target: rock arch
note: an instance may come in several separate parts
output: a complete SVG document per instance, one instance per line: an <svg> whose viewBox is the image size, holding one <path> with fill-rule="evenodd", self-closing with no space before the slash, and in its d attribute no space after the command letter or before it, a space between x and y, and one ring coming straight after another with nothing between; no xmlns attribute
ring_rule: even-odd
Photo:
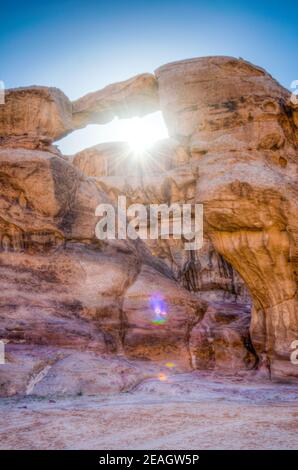
<svg viewBox="0 0 298 470"><path fill-rule="evenodd" d="M251 338L263 365L269 368L272 379L294 379L298 377L298 368L290 362L291 344L298 336L297 276L298 266L297 105L291 102L290 94L262 69L243 60L229 57L206 57L172 63L159 68L154 74L142 74L71 102L59 89L43 87L22 88L6 92L6 106L0 106L0 163L4 181L9 184L2 194L4 202L1 212L5 230L13 224L17 233L33 233L28 244L34 255L34 259L21 247L17 255L13 252L3 252L5 269L12 275L17 268L22 276L40 283L40 289L48 300L44 323L37 324L34 313L40 314L34 298L28 292L30 314L32 341L39 335L38 328L55 344L62 341L57 331L52 330L51 310L57 312L57 298L48 294L55 282L63 284L59 313L90 321L83 343L106 352L107 342L117 351L120 342L123 349L127 322L123 307L140 301L140 286L146 286L149 278L166 284L174 300L172 339L184 328L177 354L187 360L188 348L185 341L190 329L205 310L185 289L178 290L173 274L185 261L183 251L159 244L149 246L151 253L130 243L99 247L94 237L94 209L99 202L113 199L124 192L132 202L182 202L186 200L204 204L206 234L215 248L241 275L253 298ZM68 159L52 144L68 133L92 123L105 123L117 116L126 117L145 114L157 110L162 110L171 138L157 144L151 154L152 160L128 178L101 169L106 168L107 148L111 158L128 153L121 143L95 147ZM142 353L143 330L138 328L129 335L129 349L134 350L136 337ZM13 336L16 322L18 339L24 334L13 313L9 313L9 334ZM99 263L108 266L117 282L108 284L108 277L102 273ZM43 256L44 246L50 250L51 270L47 267ZM94 293L93 282L96 276L101 279L103 289ZM77 347L83 339L70 337L68 346ZM130 269L124 274L119 267L125 260ZM71 282L79 296L72 302ZM25 305L11 306L21 314ZM55 267L60 264L67 267L56 273ZM79 279L83 272L85 285L80 287ZM67 332L71 325L65 320L63 328ZM163 256L170 266L161 263ZM159 158L159 171L154 165ZM37 254L37 247L41 246L41 255ZM93 322L101 327L95 330ZM98 307L99 297L103 308Z"/></svg>

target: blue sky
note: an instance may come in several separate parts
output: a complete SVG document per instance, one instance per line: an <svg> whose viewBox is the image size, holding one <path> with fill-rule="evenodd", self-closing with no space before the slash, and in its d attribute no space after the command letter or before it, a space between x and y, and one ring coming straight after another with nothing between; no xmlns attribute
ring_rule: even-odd
<svg viewBox="0 0 298 470"><path fill-rule="evenodd" d="M35 2L28 0L24 2L14 1L1 3L0 56L0 80L4 81L7 88L19 86L38 85L58 86L72 99L116 81L125 79L138 73L151 72L159 66L170 61L205 55L229 55L246 59L265 68L286 87L290 87L292 81L298 78L297 62L298 14L295 2L281 1L191 1L161 0L139 1L127 0L91 1L67 1Z"/></svg>

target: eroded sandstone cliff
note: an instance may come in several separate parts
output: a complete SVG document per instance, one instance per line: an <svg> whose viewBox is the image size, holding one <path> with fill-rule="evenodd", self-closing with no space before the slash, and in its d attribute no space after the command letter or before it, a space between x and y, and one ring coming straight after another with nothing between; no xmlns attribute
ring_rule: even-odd
<svg viewBox="0 0 298 470"><path fill-rule="evenodd" d="M0 366L0 395L95 393L128 389L160 368L173 373L194 368L225 370L234 373L247 370L262 371L273 379L294 380L298 377L298 367L290 362L291 342L298 338L297 276L298 261L297 110L288 92L263 70L245 61L227 57L209 57L163 65L154 75L144 74L88 95L72 103L58 89L41 87L15 89L7 91L5 105L0 105L0 234L1 238L0 271L1 283L0 338L6 341L7 363ZM102 202L116 203L117 196L125 194L130 203L204 203L204 247L198 251L184 251L182 240L119 240L99 241L95 236L95 208ZM171 137L155 145L144 160L135 161L126 142L101 144L70 157L63 156L52 143L68 133L90 123L105 123L117 116L125 117L145 114L161 108ZM156 296L166 305L167 321L156 321L151 299Z"/></svg>
<svg viewBox="0 0 298 470"><path fill-rule="evenodd" d="M196 187L196 201L204 204L205 230L209 235L216 250L232 264L242 277L250 292L253 300L251 331L252 339L262 361L268 363L272 377L287 375L297 376L297 367L289 362L289 349L291 342L297 338L298 324L297 285L297 134L289 92L285 90L265 71L242 60L212 57L179 62L162 67L156 73L159 86L160 101L171 135L175 136L188 147L192 161L197 163L199 174Z"/></svg>

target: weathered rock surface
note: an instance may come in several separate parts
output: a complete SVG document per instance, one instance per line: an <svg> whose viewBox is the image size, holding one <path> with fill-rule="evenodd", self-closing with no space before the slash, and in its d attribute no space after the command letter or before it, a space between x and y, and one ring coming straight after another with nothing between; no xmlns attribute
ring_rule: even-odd
<svg viewBox="0 0 298 470"><path fill-rule="evenodd" d="M208 307L203 319L192 329L189 344L193 364L196 369L204 369L235 372L244 369L244 365L249 369L256 369L258 365L258 359L251 341L249 333L249 327L251 318L249 305L224 302L211 302Z"/></svg>
<svg viewBox="0 0 298 470"><path fill-rule="evenodd" d="M151 74L140 74L128 80L110 85L101 90L86 95L73 102L68 99L62 91L56 88L36 86L5 90L5 104L0 106L0 143L1 147L46 150L59 154L58 150L51 144L74 130L92 123L103 124L112 120L116 117L125 118L136 116L141 116L159 109L159 101L156 78Z"/></svg>
<svg viewBox="0 0 298 470"><path fill-rule="evenodd" d="M57 396L62 397L88 395L109 395L129 391L148 378L157 377L161 370L170 375L174 371L166 366L166 362L157 362L129 359L123 355L99 354L97 350L81 348L76 344L76 349L61 345L54 346L19 343L18 344L8 343L6 349L7 365L1 365L0 370L5 372L0 375L0 396L15 396L52 397ZM175 372L179 369L178 364L175 364ZM79 331L74 333L79 336Z"/></svg>
<svg viewBox="0 0 298 470"><path fill-rule="evenodd" d="M189 155L186 149L174 139L166 139L157 143L147 151L143 158L136 159L128 144L124 142L117 142L98 145L80 152L72 157L72 163L86 175L94 178L95 183L101 190L106 192L116 205L118 195L125 194L129 204L138 203L147 204L154 203L161 204L165 201L169 204L176 203L194 203L198 173L197 168L191 164ZM154 256L163 259L168 265L176 277L186 289L200 293L201 298L217 300L226 299L242 301L250 304L250 298L239 275L225 259L215 251L210 241L206 238L202 249L196 253L189 254L185 249L183 241L172 239L165 240L146 240L145 242Z"/></svg>
<svg viewBox="0 0 298 470"><path fill-rule="evenodd" d="M109 201L107 195L66 160L49 152L32 151L23 149L1 149L0 154L1 182L1 240L0 263L2 296L0 306L0 337L8 342L9 347L18 346L18 359L0 366L0 393L4 395L25 392L34 378L41 362L44 369L57 362L51 371L61 371L61 382L56 372L52 387L43 383L53 375L41 379L39 387L52 393L60 393L68 379L72 382L76 372L79 378L83 372L79 366L72 371L74 362L64 359L65 349L83 351L98 355L107 354L134 356L143 359L154 359L164 362L171 357L180 361L182 369L190 369L190 358L187 341L187 336L190 326L199 320L205 309L205 305L188 292L178 286L170 270L161 260L155 259L141 242L119 241L101 242L95 238L95 209L99 203ZM153 308L149 301L154 292L167 302L167 320L165 325L152 323ZM96 385L83 387L83 392L88 393L95 390ZM78 385L70 385L65 392L76 392ZM21 355L30 357L25 365L20 361ZM52 348L46 362L44 349ZM57 355L65 361L58 368ZM33 351L29 356L26 351L29 345ZM94 358L100 368L100 358ZM20 376L13 382L20 369Z"/></svg>
<svg viewBox="0 0 298 470"><path fill-rule="evenodd" d="M286 91L263 70L244 61L225 57L212 57L178 62L161 67L155 75L144 74L87 95L72 103L57 89L39 87L11 90L6 93L6 104L0 108L0 279L2 294L0 304L0 338L7 342L7 363L0 366L0 392L2 396L18 394L56 395L110 393L131 389L145 377L142 369L153 363L179 372L196 368L230 372L260 369L274 379L293 380L298 377L298 369L290 360L292 341L298 339L297 277L298 267L297 111ZM95 209L102 201L116 204L118 195L125 194L129 203L204 203L204 244L201 251L185 251L181 239L99 241L95 236ZM104 123L114 118L140 115L157 110L160 105L172 137L156 144L142 159L136 160L125 142L101 144L69 158L64 157L50 144L72 130L93 123Z"/></svg>
<svg viewBox="0 0 298 470"><path fill-rule="evenodd" d="M161 67L156 73L158 81L161 106L171 135L182 142L190 151L193 162L197 162L199 173L197 184L196 202L204 203L205 231L209 235L216 250L228 260L241 275L249 289L254 303L251 328L252 340L260 356L270 369L273 378L298 377L298 368L289 361L291 343L298 337L297 276L297 135L291 110L288 106L289 92L284 89L263 70L244 61L226 57L211 57L178 62Z"/></svg>
<svg viewBox="0 0 298 470"><path fill-rule="evenodd" d="M129 287L125 295L123 305L123 311L126 317L127 329L124 340L124 351L129 357L142 358L173 362L183 370L191 367L191 360L189 352L189 337L192 329L203 317L206 307L187 291L155 270L148 266L144 265L134 284Z"/></svg>
<svg viewBox="0 0 298 470"><path fill-rule="evenodd" d="M109 122L115 117L124 118L143 115L155 111L159 109L159 103L156 78L151 74L141 74L127 80L110 85L101 90L90 93L83 97L73 102L73 114L74 124L76 128L83 127L90 123L103 124Z"/></svg>
<svg viewBox="0 0 298 470"><path fill-rule="evenodd" d="M5 104L0 106L0 145L14 148L18 147L22 147L30 149L42 149L48 147L53 141L61 138L67 134L73 129L72 116L72 104L62 91L56 88L40 87L35 86L33 87L10 89L5 92Z"/></svg>

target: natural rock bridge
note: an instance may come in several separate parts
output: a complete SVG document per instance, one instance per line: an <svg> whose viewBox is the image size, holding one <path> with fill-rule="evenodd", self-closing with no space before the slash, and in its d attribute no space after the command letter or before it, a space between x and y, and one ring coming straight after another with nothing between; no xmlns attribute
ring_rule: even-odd
<svg viewBox="0 0 298 470"><path fill-rule="evenodd" d="M291 101L289 92L279 85L266 71L243 60L229 57L205 57L172 63L161 67L153 74L143 74L86 95L73 103L57 88L35 87L8 90L0 110L0 170L1 192L0 225L1 247L0 259L2 292L0 338L7 340L7 367L0 366L0 394L5 395L23 394L95 393L102 390L126 390L151 373L139 367L139 360L149 359L159 364L172 364L176 372L193 368L231 371L248 370L266 374L277 380L298 380L298 367L290 361L291 345L298 337L297 273L298 267L298 196L297 173L298 109ZM204 248L196 253L185 252L181 240L115 241L101 242L95 238L95 209L100 202L115 202L119 194L125 194L130 202L155 203L191 202L204 204ZM139 116L161 109L171 138L157 143L144 161L132 161L128 145L123 142L101 144L69 157L63 156L53 144L67 134L91 123L104 124L115 118ZM150 319L150 295L160 292L168 306L167 322L157 327ZM123 356L137 361L127 363Z"/></svg>

